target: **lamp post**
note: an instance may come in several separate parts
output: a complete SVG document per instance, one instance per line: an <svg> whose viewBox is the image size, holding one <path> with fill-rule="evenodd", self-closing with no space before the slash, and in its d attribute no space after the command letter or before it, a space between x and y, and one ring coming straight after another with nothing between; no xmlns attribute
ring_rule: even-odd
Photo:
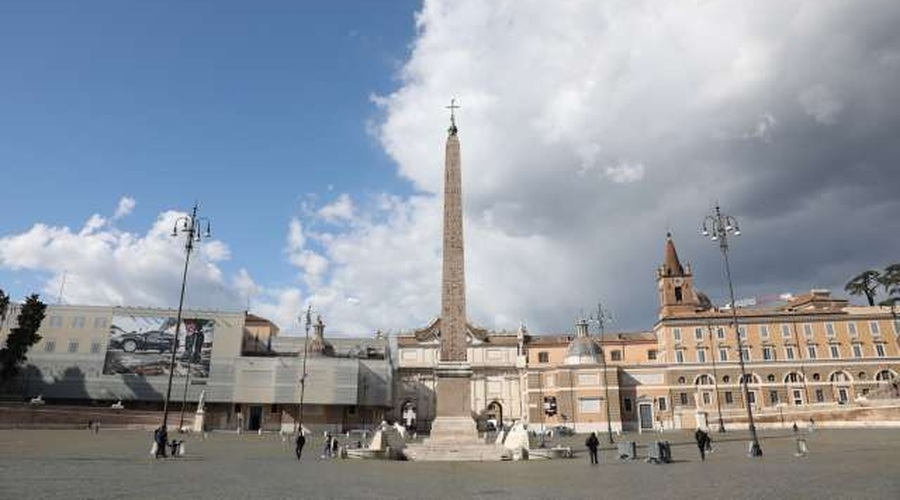
<svg viewBox="0 0 900 500"><path fill-rule="evenodd" d="M176 238L180 233L185 235L185 258L178 309L177 313L175 337L172 346L172 352L169 365L169 372L166 396L164 402L162 426L166 429L169 410L176 355L178 347L182 320L183 306L190 257L196 242L200 242L204 238L211 237L209 219L198 216L198 206L196 202L190 215L179 217L175 222L171 236ZM201 229L204 222L206 227L201 237ZM182 404L182 420L184 409Z"/></svg>
<svg viewBox="0 0 900 500"><path fill-rule="evenodd" d="M711 319L707 318L707 326L710 343L710 352L714 381L715 399L716 399L718 423L718 432L722 434L726 432L722 415L721 406L720 394L718 386L718 380L716 360L716 350L717 346L714 342Z"/></svg>
<svg viewBox="0 0 900 500"><path fill-rule="evenodd" d="M304 317L297 318L304 324L305 330L304 353L302 364L302 372L300 380L301 389L300 394L300 400L298 410L297 432L302 433L303 431L302 426L304 407L305 388L307 373L307 362L309 345L309 333L311 322L311 306L308 307Z"/></svg>
<svg viewBox="0 0 900 500"><path fill-rule="evenodd" d="M739 236L741 232L736 219L729 215L722 214L718 204L712 214L705 217L701 227L701 234L717 242L723 256L726 278L728 282L730 303L733 327L737 341L739 366L741 374L741 385L745 404L747 411L749 428L752 441L749 454L753 457L762 456L762 450L759 442L753 417L752 407L749 400L748 378L745 371L743 344L739 329L734 293L734 289L731 277L728 253L728 235Z"/></svg>
<svg viewBox="0 0 900 500"><path fill-rule="evenodd" d="M604 393L604 398L606 403L607 431L608 439L610 444L614 444L611 422L611 401L609 395L609 386L606 374L607 369L606 358L606 351L602 345L604 338L606 320L611 322L612 318L608 311L604 310L601 303L598 302L597 317L592 319L597 321L601 347L600 352L601 368L602 372L601 377L603 381Z"/></svg>

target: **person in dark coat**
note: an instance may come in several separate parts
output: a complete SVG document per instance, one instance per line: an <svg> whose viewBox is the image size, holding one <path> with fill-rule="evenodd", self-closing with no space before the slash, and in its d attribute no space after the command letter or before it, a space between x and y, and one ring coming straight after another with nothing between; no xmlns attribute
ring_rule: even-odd
<svg viewBox="0 0 900 500"><path fill-rule="evenodd" d="M599 440L597 437L595 432L592 432L590 436L587 439L585 443L589 451L590 461L591 464L594 465L598 464L598 454Z"/></svg>
<svg viewBox="0 0 900 500"><path fill-rule="evenodd" d="M695 439L699 449L701 458L701 461L705 461L705 454L707 447L708 442L710 438L706 432L699 428L695 432Z"/></svg>
<svg viewBox="0 0 900 500"><path fill-rule="evenodd" d="M306 439L302 431L298 433L295 444L295 453L298 460L301 459L302 450L305 444Z"/></svg>
<svg viewBox="0 0 900 500"><path fill-rule="evenodd" d="M167 457L166 451L167 443L167 431L164 426L160 426L154 433L154 438L157 445L156 458L163 457L163 458Z"/></svg>

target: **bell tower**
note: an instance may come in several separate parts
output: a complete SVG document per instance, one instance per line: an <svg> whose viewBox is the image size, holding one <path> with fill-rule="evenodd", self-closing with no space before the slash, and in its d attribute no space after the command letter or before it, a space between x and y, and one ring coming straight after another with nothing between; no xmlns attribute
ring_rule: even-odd
<svg viewBox="0 0 900 500"><path fill-rule="evenodd" d="M702 305L697 293L694 288L693 277L690 265L684 267L680 262L672 237L671 233L667 233L664 261L657 270L657 282L660 304L659 315L660 319L675 315L690 314L696 312Z"/></svg>

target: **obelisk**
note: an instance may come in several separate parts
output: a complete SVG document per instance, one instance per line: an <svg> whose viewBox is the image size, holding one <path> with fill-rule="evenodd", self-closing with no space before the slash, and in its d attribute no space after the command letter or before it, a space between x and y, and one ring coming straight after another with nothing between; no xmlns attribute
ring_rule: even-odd
<svg viewBox="0 0 900 500"><path fill-rule="evenodd" d="M470 382L472 371L467 359L467 323L465 301L465 284L460 146L455 118L456 100L450 100L451 122L446 143L445 156L443 238L442 301L440 324L441 345L439 362L436 371L437 378L436 397L436 418L432 425L431 442L471 442L477 440L477 430L471 414L471 395Z"/></svg>

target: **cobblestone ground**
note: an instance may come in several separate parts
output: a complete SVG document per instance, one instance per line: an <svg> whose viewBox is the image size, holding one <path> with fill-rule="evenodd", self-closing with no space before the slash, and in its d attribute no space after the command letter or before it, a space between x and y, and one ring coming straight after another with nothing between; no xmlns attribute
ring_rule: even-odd
<svg viewBox="0 0 900 500"><path fill-rule="evenodd" d="M291 446L275 435L212 434L206 441L194 436L188 438L185 458L162 460L149 459L150 433L104 429L97 436L85 431L0 431L0 498L135 499L139 498L198 499L365 498L369 499L534 498L853 498L899 499L900 430L819 430L808 436L810 456L794 458L795 440L789 431L763 433L764 457L747 459L745 435L739 433L713 434L715 451L702 463L688 433L669 433L662 436L673 443L674 464L654 465L640 461L620 463L611 447L601 451L600 466L590 466L582 445L584 436L566 438L577 446L575 460L488 463L432 463L320 460L321 438L310 441L300 462L293 457ZM634 436L639 443L652 440L655 436Z"/></svg>

